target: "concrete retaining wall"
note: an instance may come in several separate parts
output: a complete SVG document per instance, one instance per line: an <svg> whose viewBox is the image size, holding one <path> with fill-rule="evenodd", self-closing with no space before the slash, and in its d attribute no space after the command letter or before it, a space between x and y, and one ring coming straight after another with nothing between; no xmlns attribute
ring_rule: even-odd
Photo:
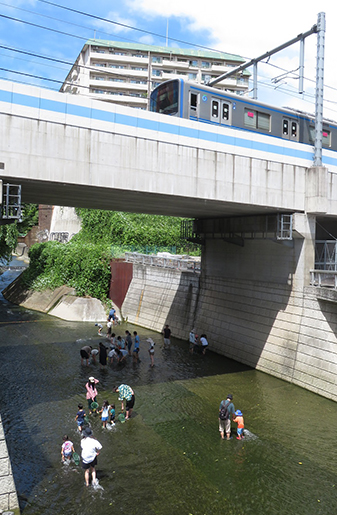
<svg viewBox="0 0 337 515"><path fill-rule="evenodd" d="M212 350L228 357L337 401L335 382L337 371L337 303L317 298L318 289L305 284L309 276L308 258L311 240L296 240L291 248L269 241L247 241L244 248L219 241L206 242L201 276L134 264L134 275L122 309L123 316L127 316L130 322L161 332L165 323L169 324L174 336L187 340L190 329L195 326L197 333L206 333Z"/></svg>
<svg viewBox="0 0 337 515"><path fill-rule="evenodd" d="M192 273L133 264L133 278L121 310L122 316L132 323L160 332L165 324L169 325L175 337L183 339L188 338L188 334L195 322L195 315L199 290L199 275Z"/></svg>
<svg viewBox="0 0 337 515"><path fill-rule="evenodd" d="M10 460L8 453L2 422L1 415L0 417L0 513L4 513L4 512L9 510L13 513L19 514L19 506L18 499L14 482Z"/></svg>

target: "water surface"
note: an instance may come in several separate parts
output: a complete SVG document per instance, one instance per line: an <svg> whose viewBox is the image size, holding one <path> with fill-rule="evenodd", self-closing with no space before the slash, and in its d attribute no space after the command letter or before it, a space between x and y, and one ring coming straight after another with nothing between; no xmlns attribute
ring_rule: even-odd
<svg viewBox="0 0 337 515"><path fill-rule="evenodd" d="M156 333L129 325L118 326L116 333L137 329L141 339L141 363L133 364L131 360L124 366L114 364L105 371L96 366L82 367L78 350L85 344L97 346L100 340L92 323L70 323L9 304L0 297L1 413L22 513L26 515L62 514L73 515L102 515L114 513L156 515L251 515L331 515L337 513L335 429L337 425L337 405L329 400L212 353L205 356L188 354L188 343L172 339L172 349L164 351L161 337ZM115 403L118 414L120 406L116 394L112 394L112 387L122 382L129 384L136 392L136 401L133 419L124 424L117 423L111 431L102 429L99 417L91 417L91 424L95 437L104 445L96 467L100 488L85 487L82 469L74 465L62 466L60 452L63 434L67 433L80 453L80 439L74 419L79 401L86 404L84 384L90 374L99 379L99 403L106 399ZM229 393L233 394L236 409L242 410L249 435L244 441L236 441L233 424L233 440L221 441L218 429L217 413L220 401ZM151 336L155 341L155 367L151 370L146 338ZM6 272L0 279L0 289L13 279L13 272Z"/></svg>

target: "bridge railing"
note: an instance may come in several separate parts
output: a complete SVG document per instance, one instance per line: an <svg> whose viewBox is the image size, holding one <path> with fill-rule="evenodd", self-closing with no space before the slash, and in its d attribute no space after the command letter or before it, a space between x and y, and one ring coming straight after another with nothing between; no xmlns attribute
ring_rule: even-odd
<svg viewBox="0 0 337 515"><path fill-rule="evenodd" d="M333 270L310 270L310 278L311 276L310 284L314 286L324 287L337 290L337 271Z"/></svg>
<svg viewBox="0 0 337 515"><path fill-rule="evenodd" d="M182 257L164 256L149 255L136 253L125 252L125 261L128 262L145 265L173 269L186 272L200 273L201 269L201 265L200 261Z"/></svg>

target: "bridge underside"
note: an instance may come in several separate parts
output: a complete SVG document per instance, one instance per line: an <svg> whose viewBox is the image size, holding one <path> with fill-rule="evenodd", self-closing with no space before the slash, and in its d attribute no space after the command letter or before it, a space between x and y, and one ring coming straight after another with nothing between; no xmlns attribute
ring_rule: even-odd
<svg viewBox="0 0 337 515"><path fill-rule="evenodd" d="M219 201L192 197L183 195L174 197L170 195L141 192L112 188L76 184L28 180L22 178L18 181L13 180L13 177L0 176L4 183L20 184L22 188L22 202L88 208L139 213L156 214L189 218L211 218L229 216L244 216L279 212L271 207L248 205L240 203ZM282 212L286 211L283 207Z"/></svg>

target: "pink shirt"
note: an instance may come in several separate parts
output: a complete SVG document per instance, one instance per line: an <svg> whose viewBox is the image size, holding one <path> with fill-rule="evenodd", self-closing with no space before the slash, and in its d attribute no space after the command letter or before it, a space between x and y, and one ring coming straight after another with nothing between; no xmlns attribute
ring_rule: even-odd
<svg viewBox="0 0 337 515"><path fill-rule="evenodd" d="M95 383L93 388L89 385L93 383L91 383L87 382L85 386L87 391L86 398L87 399L93 399L97 396L98 392L97 393L96 384L100 381L96 379L95 378Z"/></svg>

